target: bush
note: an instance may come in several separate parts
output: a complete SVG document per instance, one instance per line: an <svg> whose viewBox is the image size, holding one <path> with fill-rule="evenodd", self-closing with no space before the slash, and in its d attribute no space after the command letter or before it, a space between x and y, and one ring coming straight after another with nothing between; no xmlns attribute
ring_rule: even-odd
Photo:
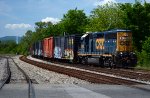
<svg viewBox="0 0 150 98"><path fill-rule="evenodd" d="M146 41L144 43L143 42L142 49L141 53L138 54L139 62L138 60L138 64L141 68L142 67L150 68L150 37L148 37Z"/></svg>

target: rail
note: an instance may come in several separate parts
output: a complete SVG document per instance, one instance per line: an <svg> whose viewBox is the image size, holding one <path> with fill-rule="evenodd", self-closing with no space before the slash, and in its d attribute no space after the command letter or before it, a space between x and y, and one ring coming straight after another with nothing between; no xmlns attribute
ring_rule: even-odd
<svg viewBox="0 0 150 98"><path fill-rule="evenodd" d="M60 66L58 64L58 66L54 64L48 64L44 63L31 60L30 60L25 57L20 57L20 59L26 62L34 65L48 70L57 72L59 73L68 75L74 77L89 81L89 82L96 83L112 84L127 85L135 85L139 84L141 85L145 84L149 84L149 82L145 82L137 81L133 79L121 77L110 74L98 72L87 70L83 70L79 68L72 68L71 66L71 68Z"/></svg>
<svg viewBox="0 0 150 98"><path fill-rule="evenodd" d="M35 98L35 93L34 88L32 84L32 81L29 77L18 65L14 60L15 59L11 58L15 65L17 66L18 70L20 70L22 72L26 79L29 85L28 86L28 97L31 98Z"/></svg>
<svg viewBox="0 0 150 98"><path fill-rule="evenodd" d="M9 83L11 75L10 66L9 68L8 58L6 57L2 57L5 58L6 58L6 64L7 68L6 66L7 70L7 77L5 78L4 79L0 85L0 90L1 90L3 86L7 83Z"/></svg>

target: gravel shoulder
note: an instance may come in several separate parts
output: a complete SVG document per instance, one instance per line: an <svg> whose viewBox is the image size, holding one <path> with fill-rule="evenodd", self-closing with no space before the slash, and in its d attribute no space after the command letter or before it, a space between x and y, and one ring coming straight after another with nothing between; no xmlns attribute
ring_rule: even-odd
<svg viewBox="0 0 150 98"><path fill-rule="evenodd" d="M51 84L90 84L89 82L82 80L72 77L65 75L50 71L40 68L30 64L24 62L20 60L19 59L20 56L14 56L13 58L17 64L18 64L20 68L24 70L29 76L29 77L37 82L37 83L42 84L46 83Z"/></svg>
<svg viewBox="0 0 150 98"><path fill-rule="evenodd" d="M10 84L11 83L27 83L27 82L22 72L18 70L17 66L16 66L12 60L13 59L9 59L9 63L11 74Z"/></svg>
<svg viewBox="0 0 150 98"><path fill-rule="evenodd" d="M1 81L8 76L6 74L7 72L6 59L2 58L0 58L0 81Z"/></svg>

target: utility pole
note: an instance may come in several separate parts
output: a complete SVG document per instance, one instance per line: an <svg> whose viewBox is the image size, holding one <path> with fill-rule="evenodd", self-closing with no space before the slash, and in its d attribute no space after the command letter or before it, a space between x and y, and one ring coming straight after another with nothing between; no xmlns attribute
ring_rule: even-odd
<svg viewBox="0 0 150 98"><path fill-rule="evenodd" d="M16 36L16 44L18 44L18 36Z"/></svg>

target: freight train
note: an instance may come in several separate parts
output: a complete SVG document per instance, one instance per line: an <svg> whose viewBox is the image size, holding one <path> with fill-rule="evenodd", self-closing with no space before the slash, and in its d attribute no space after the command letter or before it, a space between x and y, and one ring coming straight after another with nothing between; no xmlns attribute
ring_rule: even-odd
<svg viewBox="0 0 150 98"><path fill-rule="evenodd" d="M97 61L98 65L104 67L104 66L115 67L126 67L126 68L135 66L137 62L137 58L135 53L133 52L132 47L132 33L130 30L118 29L114 29L116 30L112 30L101 32L97 32L87 33L83 35L67 35L63 36L51 37L46 38L41 41L38 41L33 44L30 49L30 52L32 56L37 57L41 57L53 59L66 60L76 63L79 63L88 64L90 59L93 59Z"/></svg>

